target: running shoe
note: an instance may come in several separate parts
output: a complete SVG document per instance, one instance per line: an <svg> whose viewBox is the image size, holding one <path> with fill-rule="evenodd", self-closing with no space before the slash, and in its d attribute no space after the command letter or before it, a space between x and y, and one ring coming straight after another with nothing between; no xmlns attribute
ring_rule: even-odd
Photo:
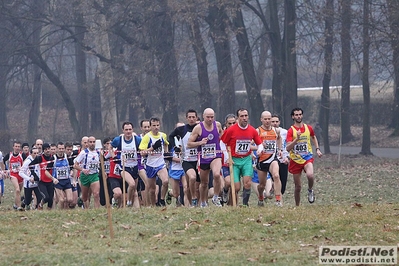
<svg viewBox="0 0 399 266"><path fill-rule="evenodd" d="M308 189L308 199L309 203L314 203L315 199L315 195L313 190L312 189Z"/></svg>
<svg viewBox="0 0 399 266"><path fill-rule="evenodd" d="M159 202L160 207L165 207L166 205L165 200L164 199L160 199Z"/></svg>
<svg viewBox="0 0 399 266"><path fill-rule="evenodd" d="M263 207L264 205L264 200L258 200L258 205L259 207Z"/></svg>
<svg viewBox="0 0 399 266"><path fill-rule="evenodd" d="M213 197L212 199L212 203L216 206L218 207L222 207L221 200L221 198L219 197L215 197L217 198Z"/></svg>
<svg viewBox="0 0 399 266"><path fill-rule="evenodd" d="M171 191L171 189L169 189L166 195L166 199L165 200L168 205L170 205L172 202L172 197L170 193Z"/></svg>
<svg viewBox="0 0 399 266"><path fill-rule="evenodd" d="M283 206L281 202L282 201L276 201L275 204L277 207L282 207Z"/></svg>
<svg viewBox="0 0 399 266"><path fill-rule="evenodd" d="M229 195L228 190L226 193L225 189L222 189L222 199L223 203L227 203L229 199Z"/></svg>
<svg viewBox="0 0 399 266"><path fill-rule="evenodd" d="M209 207L208 206L207 202L202 202L200 207L203 208Z"/></svg>
<svg viewBox="0 0 399 266"><path fill-rule="evenodd" d="M191 203L191 207L197 207L198 205L198 199L192 199Z"/></svg>
<svg viewBox="0 0 399 266"><path fill-rule="evenodd" d="M79 196L77 202L78 207L82 207L83 205L83 201Z"/></svg>
<svg viewBox="0 0 399 266"><path fill-rule="evenodd" d="M111 202L112 204L112 208L118 208L118 201L113 198L112 198Z"/></svg>

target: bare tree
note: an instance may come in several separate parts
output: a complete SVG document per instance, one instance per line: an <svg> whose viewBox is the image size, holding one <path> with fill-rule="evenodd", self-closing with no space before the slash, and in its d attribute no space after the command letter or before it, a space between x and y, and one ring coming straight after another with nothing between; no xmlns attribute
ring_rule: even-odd
<svg viewBox="0 0 399 266"><path fill-rule="evenodd" d="M334 27L334 0L326 0L326 3L324 11L325 17L324 44L324 58L325 64L322 84L323 86L321 98L320 121L321 126L322 130L322 135L324 150L325 154L331 153L330 149L329 140L329 135L328 133L329 129L330 107L330 86L332 71L333 55Z"/></svg>
<svg viewBox="0 0 399 266"><path fill-rule="evenodd" d="M362 73L363 95L364 106L363 111L363 125L362 148L360 154L367 155L372 155L371 148L371 141L370 122L371 106L370 95L369 72L369 56L370 38L369 34L370 12L370 0L363 0L363 62Z"/></svg>
<svg viewBox="0 0 399 266"><path fill-rule="evenodd" d="M154 4L149 25L149 33L151 37L151 44L157 63L157 74L158 83L157 90L159 94L159 99L162 104L163 114L162 118L163 122L163 127L166 132L172 131L178 118L177 99L177 92L179 87L178 78L178 72L174 46L174 38L171 15L169 12L168 4L166 0L157 0Z"/></svg>
<svg viewBox="0 0 399 266"><path fill-rule="evenodd" d="M198 79L200 87L200 95L199 93L200 101L200 110L203 110L208 107L211 106L212 98L210 87L210 83L209 78L208 71L207 52L204 46L204 43L202 38L200 25L199 18L195 15L193 15L191 20L189 23L189 33L192 40L192 45L196 58L198 73Z"/></svg>
<svg viewBox="0 0 399 266"><path fill-rule="evenodd" d="M297 106L298 97L297 90L298 86L297 81L296 46L296 5L295 7L296 0L285 0L284 3L284 29L283 48L282 53L283 51L284 64L283 66L284 80L282 89L283 93L282 107L281 111L283 119L283 122L286 127L288 126L288 121L292 121L291 114L291 110Z"/></svg>
<svg viewBox="0 0 399 266"><path fill-rule="evenodd" d="M230 39L228 32L228 24L229 19L226 12L224 4L214 0L209 0L209 12L206 21L209 25L210 29L210 35L214 46L217 68L219 89L218 104L219 108L218 113L222 114L235 113L235 93L233 71L231 54Z"/></svg>
<svg viewBox="0 0 399 266"><path fill-rule="evenodd" d="M346 143L352 140L353 138L350 127L351 127L350 114L350 87L351 65L351 35L350 31L351 23L351 0L340 0L341 10L342 8L341 15L342 20L341 23L341 43L342 59L341 57L342 65L342 80L341 103L341 133L342 143Z"/></svg>
<svg viewBox="0 0 399 266"><path fill-rule="evenodd" d="M85 32L87 31L84 21L83 15L80 9L78 4L75 10L75 35L74 35L76 39L75 44L75 50L76 74L77 86L79 94L79 107L78 105L79 113L79 119L81 127L80 135L87 135L89 132L89 118L87 110L88 102L87 73L86 68L87 66L86 55L82 45L83 45L85 36Z"/></svg>
<svg viewBox="0 0 399 266"><path fill-rule="evenodd" d="M393 56L392 57L392 61L394 77L394 99L392 113L392 119L390 125L390 127L394 128L393 136L399 136L399 115L398 117L399 109L399 2L395 0L387 0L388 11L391 34L390 32L390 38Z"/></svg>
<svg viewBox="0 0 399 266"><path fill-rule="evenodd" d="M259 115L264 109L259 84L258 84L253 61L252 48L249 42L241 7L241 3L236 9L235 14L232 15L232 19L236 37L238 45L238 56L240 61L244 79L246 89L251 112L254 115Z"/></svg>
<svg viewBox="0 0 399 266"><path fill-rule="evenodd" d="M101 102L102 132L107 136L116 135L118 131L116 105L115 90L113 72L110 64L101 60L98 60L98 67L96 71L99 79ZM97 52L106 58L111 58L111 53L109 44L108 29L108 23L105 15L100 12L91 17L92 21L94 26L92 28L94 37L93 41ZM97 0L96 3L101 9L104 6L102 0Z"/></svg>

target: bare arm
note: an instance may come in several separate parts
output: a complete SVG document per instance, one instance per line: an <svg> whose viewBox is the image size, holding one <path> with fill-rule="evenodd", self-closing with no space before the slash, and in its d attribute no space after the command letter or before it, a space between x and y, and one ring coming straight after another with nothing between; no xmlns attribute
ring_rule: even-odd
<svg viewBox="0 0 399 266"><path fill-rule="evenodd" d="M312 141L317 153L318 157L321 157L322 155L322 154L319 147L318 141L316 135L312 136L311 137Z"/></svg>
<svg viewBox="0 0 399 266"><path fill-rule="evenodd" d="M202 130L200 125L196 125L193 130L192 133L189 138L187 144L187 148L195 148L202 145L206 144L208 140L207 138L203 138L202 140L198 141L196 141L198 137L202 134Z"/></svg>

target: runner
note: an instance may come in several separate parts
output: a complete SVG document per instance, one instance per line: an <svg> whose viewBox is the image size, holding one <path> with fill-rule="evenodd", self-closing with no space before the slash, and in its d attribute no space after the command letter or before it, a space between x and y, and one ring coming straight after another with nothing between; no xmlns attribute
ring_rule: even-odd
<svg viewBox="0 0 399 266"><path fill-rule="evenodd" d="M193 129L197 124L197 113L194 109L189 109L186 113L186 119L187 123L183 126L177 127L169 136L169 141L175 152L179 152L179 149L182 153L182 166L185 173L186 182L188 185L184 193L185 197L187 197L188 203L184 202L187 207L189 206L196 207L198 204L198 198L197 194L196 183L200 181L197 165L198 153L196 148L188 148L187 146L188 140L191 134ZM175 138L181 141L179 143L175 143Z"/></svg>
<svg viewBox="0 0 399 266"><path fill-rule="evenodd" d="M93 135L88 138L88 145L89 147L81 151L74 161L74 168L81 171L80 176L81 187L82 199L85 205L85 210L89 207L88 203L89 189L90 189L94 198L94 208L100 208L99 192L100 188L98 171L100 162L99 155L95 149L95 145L96 139Z"/></svg>
<svg viewBox="0 0 399 266"><path fill-rule="evenodd" d="M4 165L6 165L6 169L9 169L9 175L12 183L14 187L14 203L13 208L17 210L24 210L21 206L21 192L23 185L23 180L21 176L19 175L19 171L23 163L23 159L21 153L20 154L21 148L21 143L18 141L14 141L13 146L13 151L9 153L4 156L3 161Z"/></svg>
<svg viewBox="0 0 399 266"><path fill-rule="evenodd" d="M29 166L30 163L35 159L38 154L38 148L33 148L30 152L28 156L24 161L22 166L19 171L19 175L24 179L24 201L21 206L28 209L32 201L33 191L36 196L36 201L35 206L31 206L35 209L42 209L42 194L41 194L38 186L39 182L39 175L40 169L39 165ZM34 174L32 174L31 169L32 169Z"/></svg>
<svg viewBox="0 0 399 266"><path fill-rule="evenodd" d="M189 139L187 145L188 148L196 148L200 154L200 178L201 182L199 190L200 194L200 207L208 207L207 201L209 180L209 174L212 169L214 179L214 195L211 202L217 207L221 207L221 199L219 196L221 188L220 176L222 165L221 159L220 136L223 130L220 122L215 121L215 115L214 110L210 108L206 108L203 113L203 117L204 121L195 126Z"/></svg>
<svg viewBox="0 0 399 266"><path fill-rule="evenodd" d="M127 202L127 206L133 206L139 209L140 205L137 195L136 186L139 177L138 166L138 148L141 142L141 138L133 134L133 124L130 122L124 122L122 125L123 135L118 136L114 138L111 144L112 147L116 148L115 152L117 157L122 161L120 166L122 170L121 175L125 177L125 180L128 184L128 189ZM124 165L125 171L123 171L123 159L125 159Z"/></svg>
<svg viewBox="0 0 399 266"><path fill-rule="evenodd" d="M69 208L73 201L73 197L72 188L76 186L76 181L72 174L71 178L71 166L72 168L74 163L72 157L68 157L65 151L65 145L61 142L57 142L57 151L55 155L53 155L53 160L47 165L48 169L52 169L52 174L48 171L45 172L46 176L50 178L52 177L57 179L58 183L55 186L55 192L58 199L59 205L61 209Z"/></svg>
<svg viewBox="0 0 399 266"><path fill-rule="evenodd" d="M51 176L46 176L45 172L48 170L51 175L52 169L47 169L47 164L52 161L53 157L50 152L50 146L48 143L44 143L42 147L43 153L44 154L36 156L34 160L28 166L39 165L40 170L39 173L39 189L42 194L42 200L41 204L43 205L47 202L47 207L50 211L52 209L54 201L54 184L58 183L58 180L54 178L50 175ZM32 168L30 173L34 174Z"/></svg>
<svg viewBox="0 0 399 266"><path fill-rule="evenodd" d="M226 129L221 139L225 144L231 148L231 151L233 163L234 178L235 186L235 191L237 194L241 187L240 179L243 177L243 205L247 207L251 191L251 184L253 173L251 143L253 140L257 146L258 144L257 153L258 154L262 153L263 147L262 142L255 128L248 124L249 117L247 109L243 108L237 109L237 123Z"/></svg>
<svg viewBox="0 0 399 266"><path fill-rule="evenodd" d="M281 183L279 173L279 162L278 158L282 156L282 142L279 129L272 127L271 122L271 114L268 110L261 113L261 121L262 125L256 129L262 141L263 149L258 158L256 166L259 180L258 191L258 206L264 206L264 195L263 191L265 190L267 178L267 174L270 173L274 181L274 186L276 202L276 206L282 207L281 196Z"/></svg>
<svg viewBox="0 0 399 266"><path fill-rule="evenodd" d="M160 122L159 118L150 118L150 123L151 131L144 136L140 144L139 148L142 156L147 156L146 167L146 171L148 179L149 190L148 191L151 205L154 206L156 201L155 195L156 185L156 179L157 175L161 179L162 183L162 188L159 203L160 201L160 206L166 206L165 201L165 197L168 190L168 174L165 163L164 158L164 153L168 151L168 141L165 133L159 131L160 129Z"/></svg>
<svg viewBox="0 0 399 266"><path fill-rule="evenodd" d="M309 203L314 203L315 199L315 194L313 190L314 180L313 162L314 162L312 145L311 144L311 139L315 147L318 157L322 156L317 139L311 126L303 123L303 110L300 108L294 108L291 113L291 116L294 122L293 126L288 129L287 136L287 149L290 153L289 173L293 174L295 188L294 195L296 206L300 206L301 178L302 171L305 171L308 182L308 199Z"/></svg>

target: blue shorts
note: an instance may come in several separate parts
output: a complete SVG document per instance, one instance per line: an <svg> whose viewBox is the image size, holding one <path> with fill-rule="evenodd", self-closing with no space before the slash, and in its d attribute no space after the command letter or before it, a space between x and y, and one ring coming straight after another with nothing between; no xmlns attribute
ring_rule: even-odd
<svg viewBox="0 0 399 266"><path fill-rule="evenodd" d="M180 180L182 176L183 177L185 175L184 170L169 170L169 174L170 178L174 179L175 180Z"/></svg>
<svg viewBox="0 0 399 266"><path fill-rule="evenodd" d="M230 176L230 171L229 167L225 166L222 166L222 171L221 169L222 173L222 176L225 178L229 176Z"/></svg>
<svg viewBox="0 0 399 266"><path fill-rule="evenodd" d="M158 172L167 166L164 164L158 167L152 167L147 165L146 168L146 173L148 178L152 178L156 177Z"/></svg>
<svg viewBox="0 0 399 266"><path fill-rule="evenodd" d="M4 179L0 179L1 194L3 197L4 193Z"/></svg>
<svg viewBox="0 0 399 266"><path fill-rule="evenodd" d="M254 170L253 173L252 182L255 183L259 183L259 180L257 170Z"/></svg>
<svg viewBox="0 0 399 266"><path fill-rule="evenodd" d="M133 178L134 179L135 179L139 178L138 169L139 171L138 166L133 166L135 167L125 167L125 171L130 174Z"/></svg>
<svg viewBox="0 0 399 266"><path fill-rule="evenodd" d="M59 183L54 186L57 189L63 190L72 189L72 185L70 179L63 179L59 180Z"/></svg>

